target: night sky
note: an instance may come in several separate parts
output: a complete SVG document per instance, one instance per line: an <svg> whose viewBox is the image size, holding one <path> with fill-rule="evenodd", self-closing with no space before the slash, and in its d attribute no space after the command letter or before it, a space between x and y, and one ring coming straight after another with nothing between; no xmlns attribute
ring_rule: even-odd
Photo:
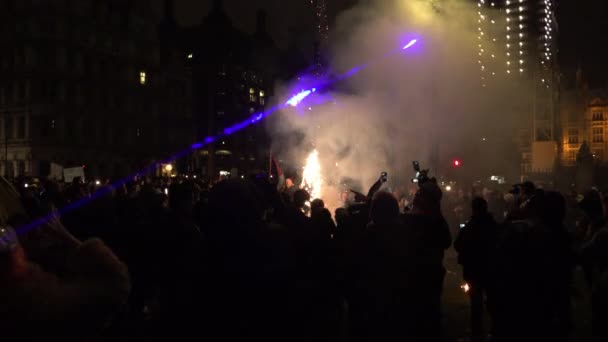
<svg viewBox="0 0 608 342"><path fill-rule="evenodd" d="M605 62L608 58L608 36L605 31L604 21L608 16L608 0L558 0L558 22L560 26L558 37L560 44L560 64L563 72L571 76L580 64L582 67L587 79L596 86L604 85L608 76L608 67ZM311 43L313 32L313 13L309 0L223 0L225 9L235 26L245 32L252 33L255 28L256 18L255 13L260 8L266 10L268 14L268 30L279 47L285 47L287 43L287 31L290 26L295 27L303 36L305 43ZM181 26L191 26L200 23L212 7L214 0L175 0L176 6L176 16ZM335 19L336 14L354 5L359 0L327 0L329 11L330 22ZM162 7L162 0L154 0L160 13Z"/></svg>
<svg viewBox="0 0 608 342"><path fill-rule="evenodd" d="M268 14L268 29L279 46L285 46L287 41L287 29L292 25L303 33L311 33L313 29L313 12L309 0L224 0L224 8L236 27L246 32L254 32L256 20L255 12L260 8L266 10ZM213 4L213 0L175 0L176 6L176 15L180 24L184 26L191 26L200 23L210 10ZM328 0L330 18L334 17L339 12L352 5L357 0ZM156 0L158 9L162 9L162 0Z"/></svg>

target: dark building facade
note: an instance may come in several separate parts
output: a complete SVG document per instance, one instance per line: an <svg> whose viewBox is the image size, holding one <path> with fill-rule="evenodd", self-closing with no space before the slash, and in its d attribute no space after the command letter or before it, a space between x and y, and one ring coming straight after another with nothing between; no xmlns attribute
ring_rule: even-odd
<svg viewBox="0 0 608 342"><path fill-rule="evenodd" d="M224 129L244 120L253 114L264 111L270 103L275 82L283 73L281 54L270 35L266 30L266 14L262 11L257 12L257 30L251 35L236 29L224 10L222 1L215 0L213 7L200 24L192 27L179 27L173 15L174 1L164 0L165 17L163 23L166 44L177 46L182 52L182 59L189 66L192 76L193 101L192 105L198 141L223 133ZM235 176L268 170L270 142L263 123L252 125L232 135L217 140L198 151L196 157L196 171L212 179L224 175Z"/></svg>
<svg viewBox="0 0 608 342"><path fill-rule="evenodd" d="M195 140L192 125L190 76L183 63L175 63L175 52L161 48L158 33L158 15L152 12L147 1L131 0L57 0L52 2L36 0L0 0L0 132L0 139L4 147L0 156L0 173L9 176L33 175L44 176L49 175L51 162L66 167L85 165L87 176L117 176L127 174L183 148ZM184 164L181 168L188 169L190 165Z"/></svg>

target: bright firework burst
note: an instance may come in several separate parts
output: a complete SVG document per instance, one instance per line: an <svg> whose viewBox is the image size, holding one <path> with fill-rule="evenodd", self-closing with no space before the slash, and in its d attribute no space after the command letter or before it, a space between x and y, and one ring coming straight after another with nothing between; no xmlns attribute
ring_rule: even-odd
<svg viewBox="0 0 608 342"><path fill-rule="evenodd" d="M310 194L311 199L317 199L321 198L322 179L321 174L321 168L319 160L319 155L316 149L311 152L307 158L303 173L303 177L301 185L301 188L306 189Z"/></svg>

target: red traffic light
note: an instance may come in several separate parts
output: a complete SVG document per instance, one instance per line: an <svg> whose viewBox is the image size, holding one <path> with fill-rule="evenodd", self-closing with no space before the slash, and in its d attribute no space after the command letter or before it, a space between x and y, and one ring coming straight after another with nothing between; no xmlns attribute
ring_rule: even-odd
<svg viewBox="0 0 608 342"><path fill-rule="evenodd" d="M457 159L453 161L453 166L458 167L462 166L461 165L461 161Z"/></svg>

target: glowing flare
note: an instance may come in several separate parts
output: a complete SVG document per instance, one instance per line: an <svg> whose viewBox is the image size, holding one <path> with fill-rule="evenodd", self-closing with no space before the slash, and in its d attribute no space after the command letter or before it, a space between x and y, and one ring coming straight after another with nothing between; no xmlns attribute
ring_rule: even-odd
<svg viewBox="0 0 608 342"><path fill-rule="evenodd" d="M290 105L291 106L296 107L307 97L314 91L311 90L304 90L291 97L286 103L286 105Z"/></svg>
<svg viewBox="0 0 608 342"><path fill-rule="evenodd" d="M470 291L470 287L468 283L464 283L466 284L461 285L461 289L466 293L468 293Z"/></svg>
<svg viewBox="0 0 608 342"><path fill-rule="evenodd" d="M317 150L313 150L309 155L306 160L306 162L303 173L303 179L301 184L301 188L306 189L310 193L311 199L317 199L321 198L321 190L322 184L321 169L318 152Z"/></svg>
<svg viewBox="0 0 608 342"><path fill-rule="evenodd" d="M417 39L412 39L409 43L402 48L402 50L406 50L411 47L417 43Z"/></svg>

